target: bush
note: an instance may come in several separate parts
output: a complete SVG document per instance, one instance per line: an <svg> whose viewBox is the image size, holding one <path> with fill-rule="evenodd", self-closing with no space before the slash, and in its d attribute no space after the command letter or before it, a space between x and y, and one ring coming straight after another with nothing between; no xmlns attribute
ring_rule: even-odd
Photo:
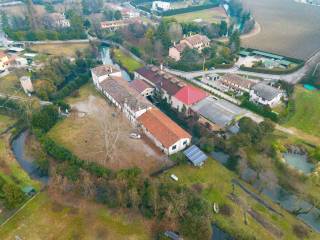
<svg viewBox="0 0 320 240"><path fill-rule="evenodd" d="M293 227L293 233L300 239L308 238L309 234L309 232L307 228L302 225L298 224L295 224Z"/></svg>
<svg viewBox="0 0 320 240"><path fill-rule="evenodd" d="M221 214L229 217L233 215L234 211L232 207L231 206L227 204L223 204L220 208L220 212Z"/></svg>
<svg viewBox="0 0 320 240"><path fill-rule="evenodd" d="M42 130L43 132L47 132L55 125L58 120L59 116L58 109L57 107L53 105L49 105L44 107L39 111L35 113L32 115L31 124L33 128Z"/></svg>
<svg viewBox="0 0 320 240"><path fill-rule="evenodd" d="M247 108L248 109L262 116L270 119L275 122L278 122L278 114L274 113L270 108L271 107L259 105L254 103L249 100L245 100L241 103L241 107Z"/></svg>
<svg viewBox="0 0 320 240"><path fill-rule="evenodd" d="M5 203L6 208L11 209L13 209L17 207L24 202L25 198L25 196L23 192L16 186L15 185L6 183L3 187L2 192L3 190Z"/></svg>

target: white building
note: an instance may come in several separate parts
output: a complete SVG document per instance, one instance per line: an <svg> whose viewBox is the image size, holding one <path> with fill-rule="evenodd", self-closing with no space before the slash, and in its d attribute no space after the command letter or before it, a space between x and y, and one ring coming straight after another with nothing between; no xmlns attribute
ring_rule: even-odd
<svg viewBox="0 0 320 240"><path fill-rule="evenodd" d="M165 11L170 10L171 6L170 2L158 1L153 1L152 4L152 10L155 11Z"/></svg>
<svg viewBox="0 0 320 240"><path fill-rule="evenodd" d="M191 135L189 134L158 109L154 107L143 114L137 119L141 125L141 127L146 135L154 142L156 146L162 150L165 154L170 155L180 151L186 148L190 144L191 140Z"/></svg>
<svg viewBox="0 0 320 240"><path fill-rule="evenodd" d="M259 84L254 85L250 91L250 101L256 102L263 105L268 105L271 107L275 106L281 102L281 98L283 97L283 93L282 91L278 89L262 83L257 83Z"/></svg>
<svg viewBox="0 0 320 240"><path fill-rule="evenodd" d="M122 78L120 70L117 69L112 66L108 65L102 65L91 70L93 81L97 89L106 97L118 108L124 113L131 123L136 124L136 119L152 107L152 104L135 90L131 88L128 82Z"/></svg>

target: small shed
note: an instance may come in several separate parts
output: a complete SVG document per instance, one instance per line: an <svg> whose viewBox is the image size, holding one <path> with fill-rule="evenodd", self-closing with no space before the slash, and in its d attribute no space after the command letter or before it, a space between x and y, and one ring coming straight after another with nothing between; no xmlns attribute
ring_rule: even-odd
<svg viewBox="0 0 320 240"><path fill-rule="evenodd" d="M187 149L183 152L186 157L190 160L193 165L198 167L202 166L207 158L208 158L207 155L196 146L194 145L193 145Z"/></svg>

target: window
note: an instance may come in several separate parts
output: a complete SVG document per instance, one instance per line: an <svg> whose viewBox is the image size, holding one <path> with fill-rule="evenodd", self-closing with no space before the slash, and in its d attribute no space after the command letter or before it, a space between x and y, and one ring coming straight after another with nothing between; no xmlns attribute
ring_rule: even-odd
<svg viewBox="0 0 320 240"><path fill-rule="evenodd" d="M175 150L176 149L176 145L174 145L173 147L172 145L172 150Z"/></svg>
<svg viewBox="0 0 320 240"><path fill-rule="evenodd" d="M187 144L187 140L183 142L183 145L186 145Z"/></svg>

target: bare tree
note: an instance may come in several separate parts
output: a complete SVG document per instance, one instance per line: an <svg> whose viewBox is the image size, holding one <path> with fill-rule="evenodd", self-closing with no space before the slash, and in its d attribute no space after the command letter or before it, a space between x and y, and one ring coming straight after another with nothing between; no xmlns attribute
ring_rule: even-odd
<svg viewBox="0 0 320 240"><path fill-rule="evenodd" d="M180 24L175 22L174 22L169 25L168 33L170 38L172 42L178 42L182 37L182 28Z"/></svg>
<svg viewBox="0 0 320 240"><path fill-rule="evenodd" d="M118 142L120 133L120 122L119 117L120 113L115 108L114 114L101 109L106 109L102 106L98 107L96 106L92 106L91 109L93 109L93 118L97 123L98 131L96 132L97 136L101 139L102 145L102 149L100 150L104 155L104 159L101 160L100 164L104 165L108 162L113 160L115 150L117 147ZM94 104L98 105L102 104L102 103L95 101Z"/></svg>

